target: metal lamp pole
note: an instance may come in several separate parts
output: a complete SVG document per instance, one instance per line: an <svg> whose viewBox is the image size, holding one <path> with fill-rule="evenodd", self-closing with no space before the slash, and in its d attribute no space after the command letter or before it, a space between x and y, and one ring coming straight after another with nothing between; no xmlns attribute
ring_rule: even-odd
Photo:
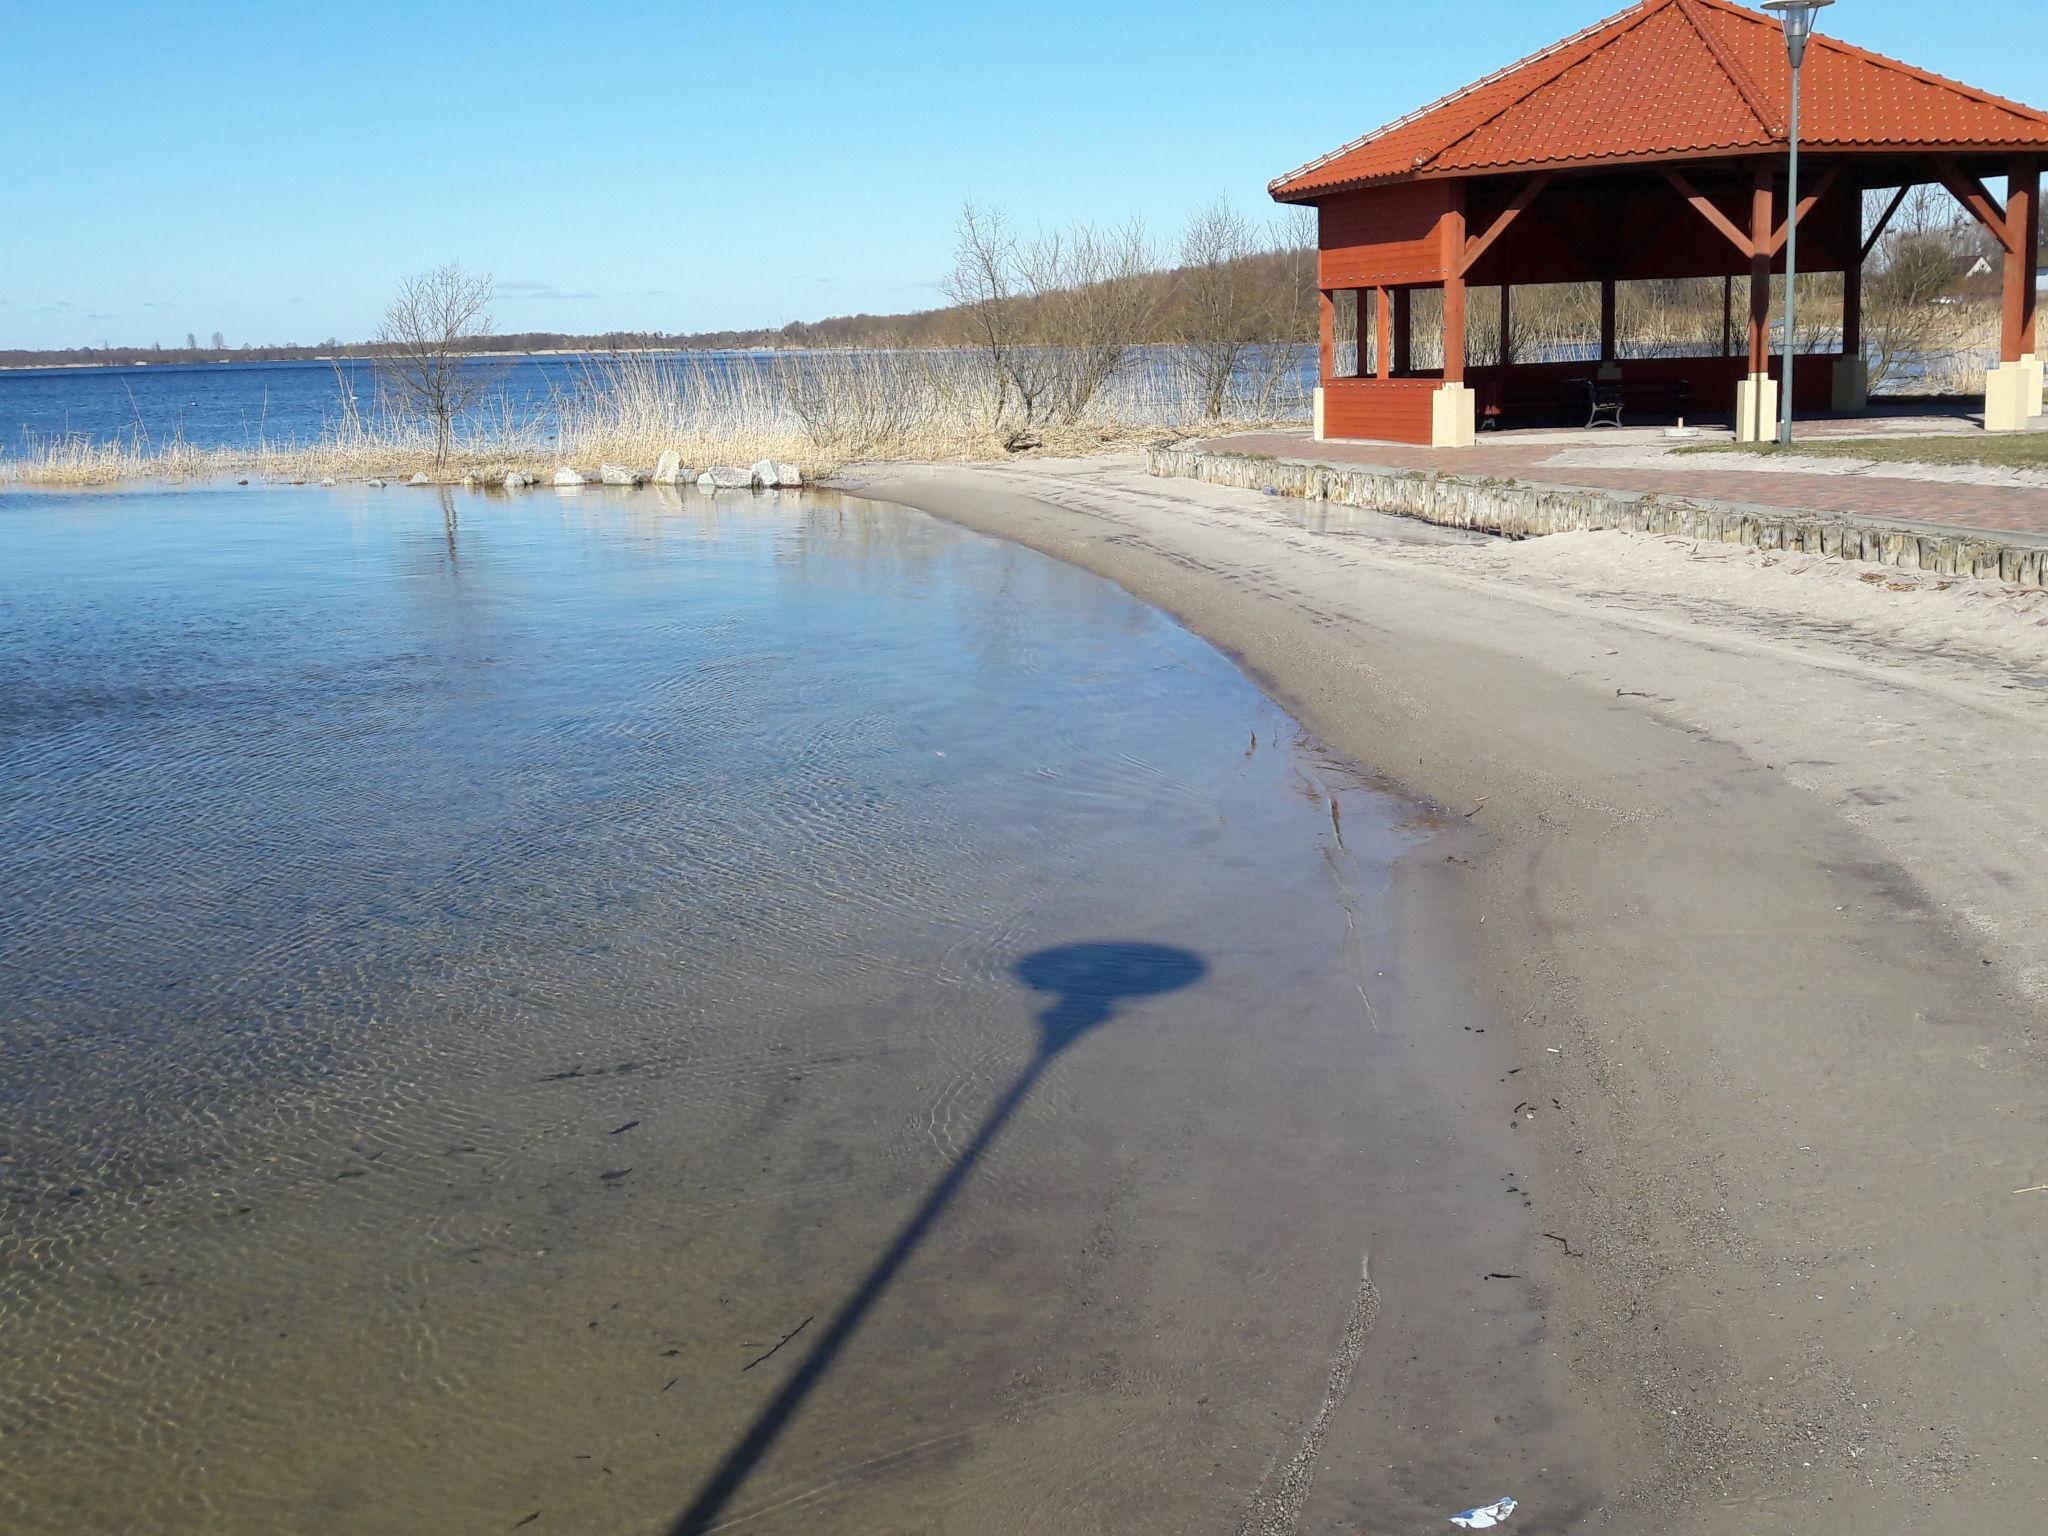
<svg viewBox="0 0 2048 1536"><path fill-rule="evenodd" d="M1801 68L1817 10L1834 0L1766 0L1764 9L1778 14L1783 26L1791 68L1784 334L1778 442L1789 448L1793 439L1793 391L1797 304L1796 292L1799 189L1799 149Z"/></svg>

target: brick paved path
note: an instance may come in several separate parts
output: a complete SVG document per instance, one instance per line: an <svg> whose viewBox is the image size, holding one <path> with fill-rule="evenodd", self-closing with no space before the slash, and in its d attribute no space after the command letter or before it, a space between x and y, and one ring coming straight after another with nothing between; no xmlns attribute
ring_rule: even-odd
<svg viewBox="0 0 2048 1536"><path fill-rule="evenodd" d="M2048 488L1997 486L1836 473L1749 472L1733 470L1546 465L1562 449L1560 443L1486 443L1472 449L1432 449L1395 444L1314 442L1307 433L1248 433L1210 439L1206 445L1216 449L1335 464L1439 471L1458 475L1508 477L1531 482L1677 496L1705 500L2048 536Z"/></svg>

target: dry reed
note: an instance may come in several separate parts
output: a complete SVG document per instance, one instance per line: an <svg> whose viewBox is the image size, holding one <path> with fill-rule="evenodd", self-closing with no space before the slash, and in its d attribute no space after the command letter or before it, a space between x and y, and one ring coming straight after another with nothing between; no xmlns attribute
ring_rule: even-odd
<svg viewBox="0 0 2048 1536"><path fill-rule="evenodd" d="M248 476L280 481L365 478L501 479L508 469L546 473L557 465L649 467L671 450L689 466L742 465L767 457L797 464L814 477L862 460L994 460L1027 446L1043 452L1078 453L1148 442L1180 432L1299 420L1307 404L1278 365L1252 370L1228 421L1206 420L1198 382L1168 353L1146 354L1107 381L1076 420L1032 427L1028 440L996 425L993 387L980 356L960 349L791 353L768 356L626 353L595 359L549 410L521 417L505 406L466 421L445 464L437 469L435 436L428 427L389 413L362 413L344 388L340 413L313 442L223 449L151 442L140 432L108 442L73 436L26 439L17 453L0 457L0 482L46 486L92 486L148 477L182 479Z"/></svg>

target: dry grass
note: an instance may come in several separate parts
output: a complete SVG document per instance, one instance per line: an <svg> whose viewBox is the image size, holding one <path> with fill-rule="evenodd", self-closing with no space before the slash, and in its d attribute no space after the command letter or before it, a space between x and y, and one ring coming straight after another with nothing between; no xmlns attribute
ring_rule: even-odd
<svg viewBox="0 0 2048 1536"><path fill-rule="evenodd" d="M739 364L718 355L621 354L595 362L547 418L471 421L438 471L432 431L394 419L345 413L316 443L229 450L133 439L98 443L75 437L30 439L18 454L0 459L0 482L42 486L95 486L142 478L257 477L277 481L411 477L500 479L508 468L546 474L558 465L650 467L668 450L693 467L748 464L766 457L797 464L813 477L862 461L999 460L1020 451L1060 454L1100 452L1187 431L1271 425L1274 415L1300 406L1265 389L1257 420L1203 421L1199 386L1184 370L1161 364L1127 368L1104 387L1080 420L1034 426L1022 451L1012 426L995 424L995 393L981 359L974 353L935 349L792 354Z"/></svg>

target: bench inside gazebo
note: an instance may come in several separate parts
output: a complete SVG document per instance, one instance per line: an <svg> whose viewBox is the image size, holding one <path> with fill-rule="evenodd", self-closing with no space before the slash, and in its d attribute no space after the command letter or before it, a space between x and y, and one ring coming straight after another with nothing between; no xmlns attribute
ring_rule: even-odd
<svg viewBox="0 0 2048 1536"><path fill-rule="evenodd" d="M1985 426L2018 431L2043 412L2043 369L2036 341L2041 156L2048 155L2048 114L1816 34L1805 57L1798 204L1787 196L1791 68L1777 21L1724 0L1643 0L1626 11L1274 181L1272 196L1318 209L1321 330L1316 437L1466 446L1482 425L1731 416L1741 441L1775 436L1782 368L1773 348L1773 288L1796 220L1799 273L1840 272L1843 295L1838 352L1797 353L1791 383L1796 411L1856 411L1868 401L1860 309L1863 267L1910 188L1943 185L1991 235L2001 268L2000 360L1987 381ZM1721 336L1700 355L1623 355L1617 343L1618 284L1663 279L1720 279ZM1565 283L1599 285L1599 355L1568 361L1518 359L1514 343L1516 287ZM1499 307L1488 355L1470 356L1471 290Z"/></svg>

